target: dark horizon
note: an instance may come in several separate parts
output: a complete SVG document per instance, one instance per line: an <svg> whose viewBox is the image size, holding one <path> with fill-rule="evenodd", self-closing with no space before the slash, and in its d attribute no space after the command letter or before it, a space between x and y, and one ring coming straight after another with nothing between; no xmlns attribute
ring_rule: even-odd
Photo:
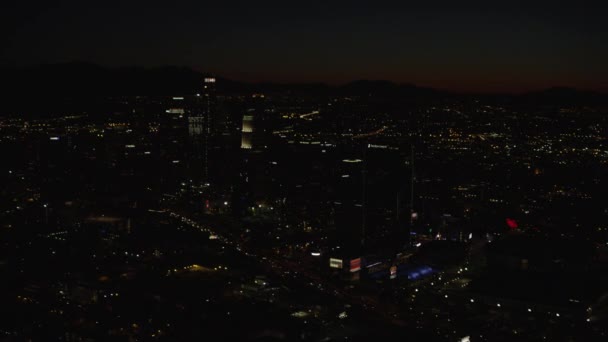
<svg viewBox="0 0 608 342"><path fill-rule="evenodd" d="M252 82L300 83L321 82L336 85L359 79L379 79L459 92L503 92L516 93L561 86L607 92L608 69L604 62L608 57L608 35L603 18L605 4L535 4L524 8L513 5L491 6L475 1L463 4L387 4L380 6L359 2L298 5L269 1L258 4L235 1L220 4L188 3L169 8L147 3L85 5L69 1L58 4L6 5L3 21L7 38L4 51L0 55L0 65L19 66L80 60L111 67L134 65L149 67L165 65L186 65L196 70L212 72L230 79Z"/></svg>
<svg viewBox="0 0 608 342"><path fill-rule="evenodd" d="M26 65L0 65L1 69L14 71L41 68L45 69L59 67L68 67L88 66L94 68L101 68L109 71L126 70L143 70L147 71L167 69L186 70L203 75L210 75L228 81L248 85L255 85L296 86L318 86L330 88L342 88L359 82L380 83L389 83L395 86L409 86L436 91L447 94L462 96L471 95L501 95L514 96L545 92L555 90L564 90L585 93L595 93L599 95L608 95L608 89L598 89L579 86L573 86L566 83L558 83L518 90L512 89L503 90L491 88L479 89L460 89L416 83L405 80L396 80L384 78L372 78L356 77L338 82L334 82L320 79L298 80L255 79L235 76L228 72L224 74L185 65L171 65L167 64L150 66L132 65L106 65L89 61L74 60L65 62L49 63L41 63Z"/></svg>

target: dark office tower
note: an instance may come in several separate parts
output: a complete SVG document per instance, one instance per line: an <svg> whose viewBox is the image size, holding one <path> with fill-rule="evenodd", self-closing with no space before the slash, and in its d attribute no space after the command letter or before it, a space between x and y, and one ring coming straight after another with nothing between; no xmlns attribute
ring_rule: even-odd
<svg viewBox="0 0 608 342"><path fill-rule="evenodd" d="M200 97L201 107L201 111L205 119L205 124L204 129L207 136L212 136L215 132L216 109L217 105L216 88L216 79L212 77L209 77L204 79L203 91Z"/></svg>
<svg viewBox="0 0 608 342"><path fill-rule="evenodd" d="M408 153L386 145L378 144L367 144L365 153L366 171L366 248L375 253L389 255L402 249L409 238L410 194L411 187L410 176L411 171L405 164L409 157Z"/></svg>
<svg viewBox="0 0 608 342"><path fill-rule="evenodd" d="M158 118L160 125L159 130L154 143L144 154L145 158L140 162L135 164L140 171L136 174L142 174L142 177L138 177L138 181L145 182L147 177L159 177L163 186L171 187L176 186L182 182L184 177L193 178L189 173L190 169L187 163L195 163L190 153L191 147L191 140L187 133L188 129L188 121L191 111L191 99L183 96L174 96L163 99L164 113ZM155 163L159 163L161 160L167 160L169 164L159 168ZM158 151L158 155L154 152Z"/></svg>
<svg viewBox="0 0 608 342"><path fill-rule="evenodd" d="M210 77L204 79L203 89L202 93L196 95L195 102L191 113L188 119L188 129L191 140L192 158L190 165L202 181L209 182L209 152L214 136L214 124L216 108L217 104L215 86L217 79Z"/></svg>
<svg viewBox="0 0 608 342"><path fill-rule="evenodd" d="M335 183L333 206L335 231L334 237L335 245L340 247L339 258L351 260L359 256L371 254L393 257L403 248L409 235L407 222L404 222L407 200L406 194L409 187L403 155L397 150L384 145L377 145L360 142L353 142L348 146L343 147L334 173Z"/></svg>
<svg viewBox="0 0 608 342"><path fill-rule="evenodd" d="M184 130L188 128L185 124L189 117L191 110L188 104L188 99L181 96L172 96L167 102L165 113L160 119L162 126L162 133L165 144L176 145L172 148L178 148L184 153L184 140L188 137L184 134Z"/></svg>
<svg viewBox="0 0 608 342"><path fill-rule="evenodd" d="M335 245L340 247L335 256L348 260L359 257L363 251L363 247L365 243L366 228L365 207L365 183L366 169L363 150L355 147L354 149L345 151L339 155L334 174L335 179L334 208L334 215L335 233L334 237Z"/></svg>

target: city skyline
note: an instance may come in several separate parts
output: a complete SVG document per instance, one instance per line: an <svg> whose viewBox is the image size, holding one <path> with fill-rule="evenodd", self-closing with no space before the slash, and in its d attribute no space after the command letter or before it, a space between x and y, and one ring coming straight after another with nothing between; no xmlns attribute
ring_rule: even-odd
<svg viewBox="0 0 608 342"><path fill-rule="evenodd" d="M0 20L3 48L0 52L0 280L0 341L253 341L476 341L608 341L608 63L606 4L537 1L533 4L435 1L425 3L353 1L306 2L180 1L160 5L154 2L69 2L16 2L0 5Z"/></svg>

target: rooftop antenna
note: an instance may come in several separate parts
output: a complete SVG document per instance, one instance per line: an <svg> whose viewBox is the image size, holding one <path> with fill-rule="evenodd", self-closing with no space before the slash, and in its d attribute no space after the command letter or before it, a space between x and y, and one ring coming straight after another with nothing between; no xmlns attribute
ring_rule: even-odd
<svg viewBox="0 0 608 342"><path fill-rule="evenodd" d="M411 148L411 175L410 196L410 228L413 224L414 204L414 193L415 173L415 169L414 165L415 157L414 146L412 143Z"/></svg>
<svg viewBox="0 0 608 342"><path fill-rule="evenodd" d="M361 233L361 246L363 250L365 241L366 209L366 149L367 151L365 143L363 146L363 151L362 174L362 210Z"/></svg>

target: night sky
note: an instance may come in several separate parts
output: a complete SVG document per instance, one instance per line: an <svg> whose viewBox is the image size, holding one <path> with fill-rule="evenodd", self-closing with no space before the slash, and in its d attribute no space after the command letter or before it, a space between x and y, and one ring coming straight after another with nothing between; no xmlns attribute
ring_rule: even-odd
<svg viewBox="0 0 608 342"><path fill-rule="evenodd" d="M149 66L172 65L188 66L201 71L210 71L229 78L251 81L342 83L358 79L382 79L460 91L525 91L559 85L608 91L608 6L603 2L547 1L512 2L497 6L498 1L404 1L396 2L370 1L218 1L147 1L54 1L2 4L0 64L6 66L77 61L85 61L107 66Z"/></svg>

